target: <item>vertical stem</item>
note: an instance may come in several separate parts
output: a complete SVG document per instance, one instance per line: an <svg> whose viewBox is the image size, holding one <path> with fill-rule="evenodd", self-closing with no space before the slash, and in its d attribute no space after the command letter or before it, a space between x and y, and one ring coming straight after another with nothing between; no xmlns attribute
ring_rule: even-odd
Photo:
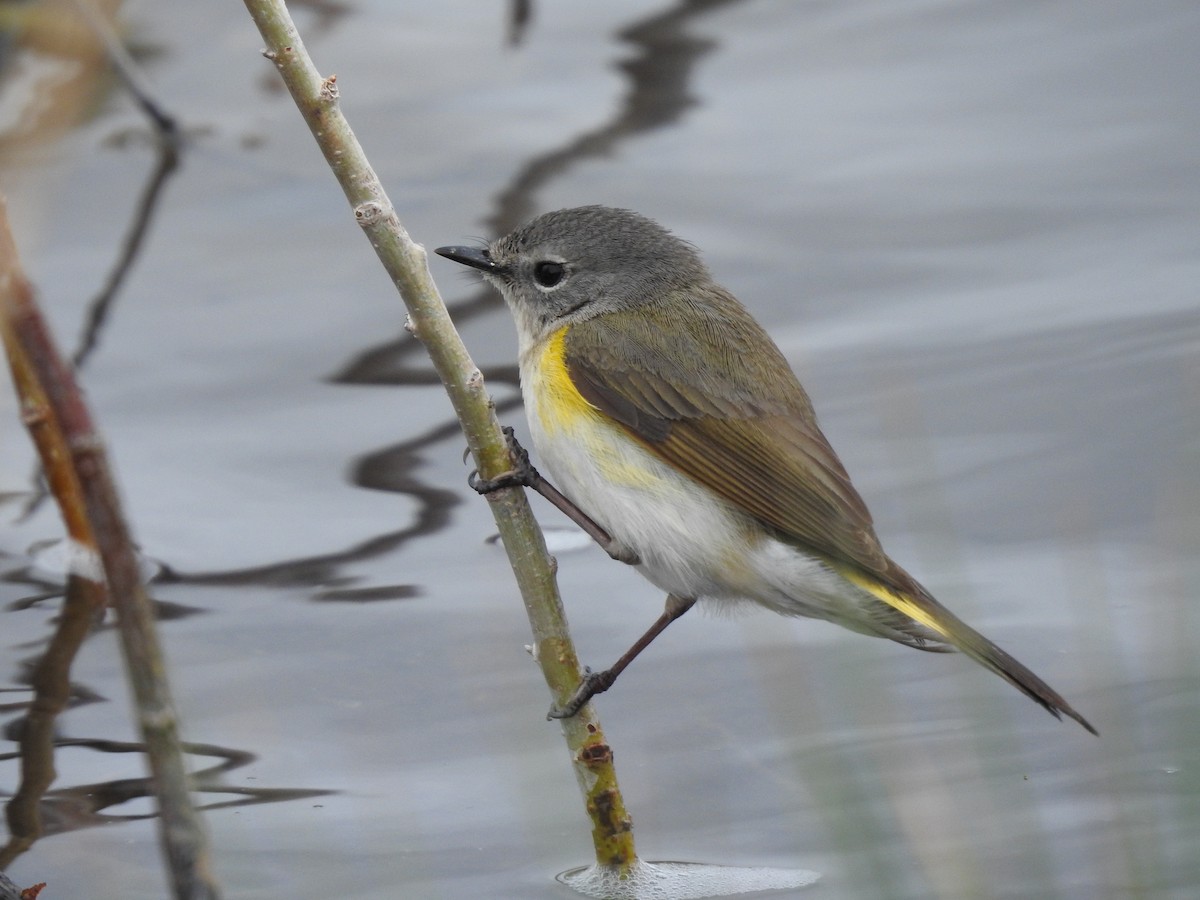
<svg viewBox="0 0 1200 900"><path fill-rule="evenodd" d="M311 61L282 0L244 0L266 43L265 57L273 61L347 197L356 218L397 287L408 310L411 332L423 341L456 411L480 476L487 480L511 469L512 462L482 378L461 341L429 273L425 249L411 240L340 110L337 76L322 78ZM529 615L537 659L557 704L567 701L583 675L570 637L549 556L522 489L510 488L489 495L491 508ZM597 863L626 870L636 861L631 822L618 789L611 751L590 703L562 727L591 819Z"/></svg>

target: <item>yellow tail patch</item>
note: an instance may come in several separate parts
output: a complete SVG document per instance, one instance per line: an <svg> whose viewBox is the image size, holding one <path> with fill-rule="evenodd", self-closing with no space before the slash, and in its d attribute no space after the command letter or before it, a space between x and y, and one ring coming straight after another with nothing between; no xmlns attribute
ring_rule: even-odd
<svg viewBox="0 0 1200 900"><path fill-rule="evenodd" d="M854 570L844 567L838 567L839 574L858 587L910 618L948 639L952 637L945 625L939 622L931 611L923 607L911 598L874 581Z"/></svg>

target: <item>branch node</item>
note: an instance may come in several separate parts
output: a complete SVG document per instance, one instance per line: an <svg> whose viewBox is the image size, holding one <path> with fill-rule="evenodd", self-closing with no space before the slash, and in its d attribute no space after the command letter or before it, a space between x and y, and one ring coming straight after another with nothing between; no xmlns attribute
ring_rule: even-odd
<svg viewBox="0 0 1200 900"><path fill-rule="evenodd" d="M22 404L21 413L21 420L28 428L32 428L36 426L40 426L46 423L50 420L49 412L45 406L39 403L31 402L26 402Z"/></svg>
<svg viewBox="0 0 1200 900"><path fill-rule="evenodd" d="M330 103L335 103L339 100L340 93L336 83L337 79L337 75L333 74L323 80L321 85L320 94L321 98Z"/></svg>
<svg viewBox="0 0 1200 900"><path fill-rule="evenodd" d="M73 455L78 458L93 457L103 454L104 450L104 442L96 432L84 434L69 435L68 445Z"/></svg>
<svg viewBox="0 0 1200 900"><path fill-rule="evenodd" d="M383 205L377 201L367 201L357 206L354 211L355 218L359 225L365 228L373 226L383 219L385 214Z"/></svg>

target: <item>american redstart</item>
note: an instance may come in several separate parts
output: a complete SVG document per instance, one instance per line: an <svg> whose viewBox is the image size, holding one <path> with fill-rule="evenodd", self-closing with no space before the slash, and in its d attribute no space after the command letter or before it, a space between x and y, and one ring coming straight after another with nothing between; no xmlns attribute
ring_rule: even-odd
<svg viewBox="0 0 1200 900"><path fill-rule="evenodd" d="M1064 713L1095 734L1093 726L1033 672L947 610L882 550L870 513L817 423L810 400L775 343L732 294L714 282L695 249L647 217L625 210L592 206L547 213L483 248L442 247L436 253L478 270L504 297L517 324L521 384L534 448L546 470L614 557L627 560L668 595L665 611L647 633L609 670L589 674L569 703L551 715L572 715L593 695L606 689L639 651L697 600L720 603L750 600L781 614L826 619L858 632L928 651L960 650L1060 718ZM536 486L537 472L520 480Z"/></svg>

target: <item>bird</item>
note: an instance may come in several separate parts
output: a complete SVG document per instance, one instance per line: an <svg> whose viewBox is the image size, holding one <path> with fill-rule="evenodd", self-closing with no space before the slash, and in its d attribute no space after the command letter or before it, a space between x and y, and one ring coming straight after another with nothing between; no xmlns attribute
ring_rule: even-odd
<svg viewBox="0 0 1200 900"><path fill-rule="evenodd" d="M1061 719L1065 715L1096 735L1093 725L1030 669L956 616L883 550L867 506L818 424L811 400L777 345L737 298L714 280L696 248L653 220L630 210L596 205L547 212L482 247L445 246L434 252L479 272L500 292L516 323L521 387L534 452L550 479L545 479L508 431L516 462L512 477L474 485L482 492L517 483L536 488L584 526L614 558L627 562L668 596L663 611L653 625L608 670L588 672L568 702L550 709L553 717L573 716L592 696L609 689L626 666L670 624L696 604L755 603L781 615L824 619L856 632L934 653L958 650Z"/></svg>

